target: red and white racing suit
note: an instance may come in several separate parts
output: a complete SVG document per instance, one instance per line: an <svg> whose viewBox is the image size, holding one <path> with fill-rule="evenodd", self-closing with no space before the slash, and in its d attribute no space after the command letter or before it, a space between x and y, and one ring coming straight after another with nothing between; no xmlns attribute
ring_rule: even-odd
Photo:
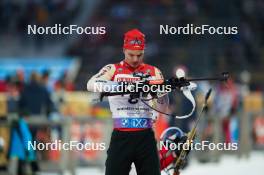
<svg viewBox="0 0 264 175"><path fill-rule="evenodd" d="M155 119L157 115L156 111L150 108L141 101L140 100L135 104L128 103L129 95L125 95L123 96L119 95L117 96L110 96L108 97L114 125L114 130L125 131L138 131L146 129L152 127L153 119ZM138 72L151 75L150 76L149 80L164 80L161 71L157 68L153 66L143 63L136 68L131 67L129 64L124 61L119 62L121 63L107 65L104 67L95 75L88 81L87 86L88 91L97 92L102 92L95 87L102 86L107 86L116 85L117 82L131 82L140 81L139 77L134 77L132 73ZM149 101L145 101L151 106L156 105L155 108L162 111L165 111L168 103L167 96L160 97L162 98ZM175 158L171 155L164 157L160 157L161 169L163 169L169 165ZM141 119L141 127L135 127L126 124L131 118L134 120ZM161 150L160 155L164 155L165 150Z"/></svg>

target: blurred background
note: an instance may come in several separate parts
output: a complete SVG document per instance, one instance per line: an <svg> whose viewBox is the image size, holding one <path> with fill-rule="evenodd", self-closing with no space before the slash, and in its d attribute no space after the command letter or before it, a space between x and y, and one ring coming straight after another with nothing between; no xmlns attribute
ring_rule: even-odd
<svg viewBox="0 0 264 175"><path fill-rule="evenodd" d="M0 173L13 175L44 174L69 174L76 175L87 174L100 175L104 174L105 151L45 151L31 152L25 150L25 142L29 140L36 140L40 142L49 142L60 139L64 141L75 140L82 142L109 142L111 130L111 114L109 110L107 101L100 103L91 103L94 95L86 92L86 81L104 65L121 61L123 57L122 49L123 35L128 29L139 28L146 36L146 43L145 62L157 66L167 78L174 76L175 69L180 67L185 69L189 77L198 77L218 74L224 71L229 71L232 78L225 84L214 84L207 82L200 83L195 95L198 103L198 110L204 93L211 87L214 87L209 109L200 125L197 140L208 140L215 142L238 143L240 148L236 151L215 151L191 152L188 166L183 171L182 175L201 174L253 174L257 175L261 173L261 166L264 159L264 120L263 101L264 79L264 0L225 0L219 1L203 0L148 0L142 1L128 0L0 0L0 7L0 157ZM239 33L235 35L159 35L159 28L161 24L175 26L184 26L188 24L201 25L206 24L214 26L237 26ZM53 26L58 23L67 26L74 24L81 26L106 26L106 35L27 35L27 28L29 24L43 26ZM182 121L160 116L157 122L156 131L157 137L168 126L178 126L186 132L190 130L192 124L196 117L195 113L190 119ZM180 93L170 95L171 102L170 109L172 113L181 114L187 113L191 106Z"/></svg>

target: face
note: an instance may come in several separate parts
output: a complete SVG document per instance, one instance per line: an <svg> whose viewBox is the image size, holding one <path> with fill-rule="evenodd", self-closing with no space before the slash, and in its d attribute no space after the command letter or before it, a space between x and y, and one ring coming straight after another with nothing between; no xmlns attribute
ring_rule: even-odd
<svg viewBox="0 0 264 175"><path fill-rule="evenodd" d="M144 50L134 50L124 49L125 59L126 62L131 66L135 68L139 66L143 61L144 54Z"/></svg>

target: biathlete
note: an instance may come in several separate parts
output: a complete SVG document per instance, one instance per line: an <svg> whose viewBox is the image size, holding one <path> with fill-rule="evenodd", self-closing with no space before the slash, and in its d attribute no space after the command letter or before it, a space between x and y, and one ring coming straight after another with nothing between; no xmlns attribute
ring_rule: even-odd
<svg viewBox="0 0 264 175"><path fill-rule="evenodd" d="M131 164L134 163L138 175L160 175L162 170L176 158L171 152L171 156L162 157L164 150L159 151L158 153L157 144L152 128L153 122L158 114L148 106L139 100L134 103L129 103L129 95L119 95L117 96L110 96L108 97L113 120L113 130L109 147L107 153L106 168L105 175L128 175L131 168ZM134 82L139 81L139 77L134 77L135 73L148 74L150 80L159 80L163 79L162 73L157 67L146 64L143 61L145 45L145 35L136 28L125 33L123 48L124 58L121 62L114 64L109 64L104 67L88 81L87 86L88 91L95 92L102 92L110 87L113 92L117 90L116 88L119 82ZM156 99L145 102L151 105L156 104L156 108L163 111L167 108L168 102L166 95Z"/></svg>

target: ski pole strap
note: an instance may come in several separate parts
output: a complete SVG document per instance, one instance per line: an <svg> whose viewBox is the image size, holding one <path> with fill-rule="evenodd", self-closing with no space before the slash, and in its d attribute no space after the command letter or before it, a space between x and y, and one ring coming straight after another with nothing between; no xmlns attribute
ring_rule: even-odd
<svg viewBox="0 0 264 175"><path fill-rule="evenodd" d="M182 87L181 86L181 90L186 98L192 103L192 109L190 113L182 116L174 116L178 119L184 119L190 117L194 112L196 107L196 103L194 98L191 92L192 91L196 89L197 87L197 85L195 83L191 82L190 81L190 85Z"/></svg>
<svg viewBox="0 0 264 175"><path fill-rule="evenodd" d="M152 123L153 123L151 118L131 118L124 117L122 118L115 118L113 119L114 127L115 128L152 128Z"/></svg>

